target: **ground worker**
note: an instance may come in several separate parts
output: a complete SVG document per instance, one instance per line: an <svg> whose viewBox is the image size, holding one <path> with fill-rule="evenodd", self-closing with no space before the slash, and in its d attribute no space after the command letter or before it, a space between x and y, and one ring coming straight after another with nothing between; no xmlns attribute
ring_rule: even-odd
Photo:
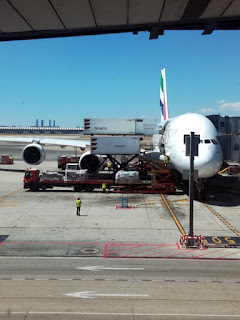
<svg viewBox="0 0 240 320"><path fill-rule="evenodd" d="M106 183L104 181L102 184L102 190L105 194L106 190Z"/></svg>
<svg viewBox="0 0 240 320"><path fill-rule="evenodd" d="M164 160L164 164L166 168L168 164L168 157L165 157Z"/></svg>
<svg viewBox="0 0 240 320"><path fill-rule="evenodd" d="M80 216L80 215L81 201L79 197L78 198L76 202L77 211L76 214Z"/></svg>
<svg viewBox="0 0 240 320"><path fill-rule="evenodd" d="M109 162L107 162L107 167L109 172L111 169L112 164Z"/></svg>

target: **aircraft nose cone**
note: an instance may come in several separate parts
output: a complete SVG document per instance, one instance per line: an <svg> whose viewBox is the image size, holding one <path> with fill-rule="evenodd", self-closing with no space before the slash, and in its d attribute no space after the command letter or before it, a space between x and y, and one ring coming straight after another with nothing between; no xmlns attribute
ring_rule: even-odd
<svg viewBox="0 0 240 320"><path fill-rule="evenodd" d="M198 170L198 177L201 178L207 178L213 176L218 173L222 163L222 159L221 152L217 153L206 152L200 157L195 157L194 166L195 170Z"/></svg>

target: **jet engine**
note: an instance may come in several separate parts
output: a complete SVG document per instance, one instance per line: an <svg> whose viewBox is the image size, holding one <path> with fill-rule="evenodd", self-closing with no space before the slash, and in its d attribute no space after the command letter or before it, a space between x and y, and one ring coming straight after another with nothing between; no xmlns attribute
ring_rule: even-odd
<svg viewBox="0 0 240 320"><path fill-rule="evenodd" d="M28 145L23 149L22 154L22 156L25 162L31 165L37 165L41 163L42 163L46 156L45 150L43 148L40 144L36 143L33 143Z"/></svg>
<svg viewBox="0 0 240 320"><path fill-rule="evenodd" d="M103 168L104 162L104 158L99 155L94 155L89 152L91 151L87 151L80 157L79 162L79 168L82 169L88 169L88 172L91 174L95 173L99 171Z"/></svg>

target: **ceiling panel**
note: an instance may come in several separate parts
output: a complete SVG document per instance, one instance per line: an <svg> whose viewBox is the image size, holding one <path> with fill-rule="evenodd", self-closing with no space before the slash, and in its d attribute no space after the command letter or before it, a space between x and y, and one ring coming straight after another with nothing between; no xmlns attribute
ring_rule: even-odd
<svg viewBox="0 0 240 320"><path fill-rule="evenodd" d="M151 31L151 39L158 38L159 31L168 30L204 30L205 34L209 33L213 27L209 24L209 31L206 27L206 21L199 20L200 17L213 25L216 24L218 30L236 30L240 29L240 0L0 0L0 41L74 36L129 32L137 33L143 31Z"/></svg>
<svg viewBox="0 0 240 320"><path fill-rule="evenodd" d="M189 0L166 0L166 2L163 11L162 16L160 21L162 22L169 21L178 21L180 20L185 9L187 5Z"/></svg>
<svg viewBox="0 0 240 320"><path fill-rule="evenodd" d="M27 21L31 25L34 30L60 29L64 28L62 24L54 10L50 4L48 0L10 0L9 2L14 6Z"/></svg>
<svg viewBox="0 0 240 320"><path fill-rule="evenodd" d="M210 18L219 17L221 16L228 6L232 1L233 0L211 0L207 7L203 13L200 18L202 19L206 18Z"/></svg>
<svg viewBox="0 0 240 320"><path fill-rule="evenodd" d="M95 22L93 16L90 5L88 0L80 0L82 1L76 0L51 0L51 1L53 5L60 17L66 27L67 28L90 27L95 26Z"/></svg>
<svg viewBox="0 0 240 320"><path fill-rule="evenodd" d="M225 17L235 16L239 16L240 14L240 0L235 0L227 9L222 16Z"/></svg>
<svg viewBox="0 0 240 320"><path fill-rule="evenodd" d="M164 2L164 0L130 0L129 3L129 23L135 24L140 23L155 23L159 22Z"/></svg>
<svg viewBox="0 0 240 320"><path fill-rule="evenodd" d="M0 30L3 32L13 32L22 31L20 32L28 31L32 31L31 27L27 24L24 20L8 2L4 0L0 1Z"/></svg>
<svg viewBox="0 0 240 320"><path fill-rule="evenodd" d="M128 1L126 0L91 0L91 3L97 26L116 25L120 25L127 24L128 20Z"/></svg>

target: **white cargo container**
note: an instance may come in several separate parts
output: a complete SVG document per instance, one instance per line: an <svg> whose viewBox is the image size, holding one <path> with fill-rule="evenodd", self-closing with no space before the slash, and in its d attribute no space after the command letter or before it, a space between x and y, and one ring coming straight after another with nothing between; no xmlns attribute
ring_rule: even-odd
<svg viewBox="0 0 240 320"><path fill-rule="evenodd" d="M91 154L105 155L109 154L114 155L128 155L139 154L140 150L140 138L138 137L110 137L106 136L108 137L91 137Z"/></svg>
<svg viewBox="0 0 240 320"><path fill-rule="evenodd" d="M84 120L84 134L87 135L151 135L154 133L155 125L155 119L146 119L148 118L140 119L105 119L89 118Z"/></svg>

